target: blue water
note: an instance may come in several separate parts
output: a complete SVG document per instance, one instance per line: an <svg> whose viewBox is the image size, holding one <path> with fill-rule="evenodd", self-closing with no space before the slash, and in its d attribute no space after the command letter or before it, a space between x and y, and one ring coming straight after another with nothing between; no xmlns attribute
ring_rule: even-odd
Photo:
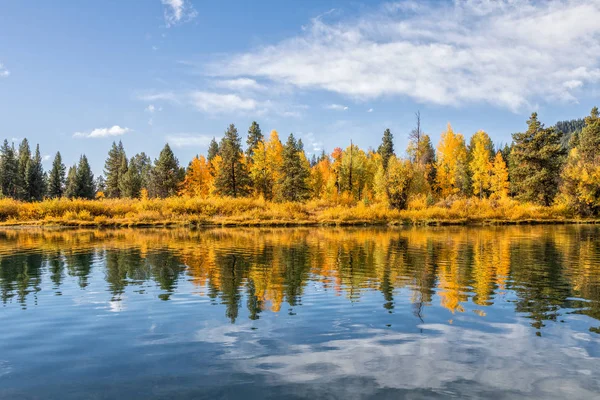
<svg viewBox="0 0 600 400"><path fill-rule="evenodd" d="M357 229L316 228L306 229L124 230L85 231L28 229L0 231L0 399L165 399L188 398L226 399L303 398L351 399L374 398L501 398L585 399L600 398L600 229L594 226L537 226L529 227L465 228Z"/></svg>

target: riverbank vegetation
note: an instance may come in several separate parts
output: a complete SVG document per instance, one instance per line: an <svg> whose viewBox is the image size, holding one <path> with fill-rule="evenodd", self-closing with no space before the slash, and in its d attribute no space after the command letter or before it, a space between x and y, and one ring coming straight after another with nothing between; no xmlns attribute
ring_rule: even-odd
<svg viewBox="0 0 600 400"><path fill-rule="evenodd" d="M246 150L242 148L240 135L234 125L230 125L219 143L213 138L206 156L198 155L183 169L167 143L154 163L144 152L128 159L122 142L112 144L102 175L95 179L85 154L68 171L57 152L50 172L44 173L39 145L33 155L25 138L17 150L5 140L0 150L0 223L5 225L38 224L117 226L186 224L197 225L388 224L552 222L594 221L600 212L600 122L598 109L594 108L588 118L577 124L562 123L546 128L533 113L527 123L527 131L513 134L513 142L501 148L493 143L489 135L481 130L472 135L469 143L448 124L435 151L430 136L421 131L419 114L403 158L395 151L392 133L387 129L377 150L363 150L351 142L347 149L337 148L330 154L307 156L302 142L290 134L284 145L275 130L266 138L255 121L248 130Z"/></svg>

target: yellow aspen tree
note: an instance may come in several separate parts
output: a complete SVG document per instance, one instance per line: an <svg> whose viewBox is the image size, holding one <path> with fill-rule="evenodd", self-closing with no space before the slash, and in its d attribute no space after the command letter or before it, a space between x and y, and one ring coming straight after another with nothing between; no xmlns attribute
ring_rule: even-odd
<svg viewBox="0 0 600 400"><path fill-rule="evenodd" d="M490 182L490 188L492 192L494 197L503 198L507 197L509 192L509 174L507 166L502 154L498 151L495 156L493 164L491 177Z"/></svg>
<svg viewBox="0 0 600 400"><path fill-rule="evenodd" d="M339 182L341 191L346 193L352 198L356 200L362 199L365 183L366 185L366 170L367 156L364 151L360 149L357 145L352 144L342 152L340 171L340 177Z"/></svg>
<svg viewBox="0 0 600 400"><path fill-rule="evenodd" d="M273 181L273 187L272 192L275 197L279 195L280 189L279 183L281 179L281 167L283 163L283 145L280 140L277 130L272 130L270 134L269 141L265 143L266 151L266 158L267 168Z"/></svg>
<svg viewBox="0 0 600 400"><path fill-rule="evenodd" d="M187 170L185 178L182 184L181 194L193 197L207 197L211 189L213 178L210 172L210 167L204 156L194 157Z"/></svg>
<svg viewBox="0 0 600 400"><path fill-rule="evenodd" d="M341 178L342 160L343 150L337 146L333 151L331 155L332 163L331 168L332 172L332 176L329 183L330 189L334 198L336 198L341 192Z"/></svg>
<svg viewBox="0 0 600 400"><path fill-rule="evenodd" d="M492 167L490 160L492 155L490 150L491 146L491 141L487 133L480 129L473 137L472 157L469 165L472 175L472 184L473 194L482 198L490 187L490 183Z"/></svg>
<svg viewBox="0 0 600 400"><path fill-rule="evenodd" d="M374 186L375 176L377 173L379 165L383 164L382 156L378 153L372 150L367 153L367 157L365 169L365 183L363 199L373 200L375 197L375 190Z"/></svg>
<svg viewBox="0 0 600 400"><path fill-rule="evenodd" d="M317 199L322 199L327 197L327 184L330 179L331 175L331 163L329 157L325 157L315 164L311 169L311 182L310 186L313 197Z"/></svg>
<svg viewBox="0 0 600 400"><path fill-rule="evenodd" d="M221 156L216 154L210 162L210 169L212 173L213 178L210 185L209 193L212 194L216 192L215 182L214 177L218 175L222 167L222 165L223 161Z"/></svg>
<svg viewBox="0 0 600 400"><path fill-rule="evenodd" d="M406 209L407 207L411 182L413 178L413 170L410 161L398 159L397 157L391 156L388 161L388 164L386 172L386 185L387 197L390 207L398 209Z"/></svg>
<svg viewBox="0 0 600 400"><path fill-rule="evenodd" d="M256 194L268 200L272 199L273 195L273 176L267 156L267 147L264 141L260 140L256 145L253 151L253 162L250 167L250 174Z"/></svg>
<svg viewBox="0 0 600 400"><path fill-rule="evenodd" d="M389 204L388 200L387 191L387 178L385 170L382 162L378 167L374 177L373 188L374 186L375 198L376 200L384 204Z"/></svg>
<svg viewBox="0 0 600 400"><path fill-rule="evenodd" d="M437 175L436 180L441 197L445 198L451 195L460 193L462 189L462 184L464 180L464 174L467 158L467 153L464 138L460 133L455 134L449 123L446 131L442 133L440 142L437 149Z"/></svg>

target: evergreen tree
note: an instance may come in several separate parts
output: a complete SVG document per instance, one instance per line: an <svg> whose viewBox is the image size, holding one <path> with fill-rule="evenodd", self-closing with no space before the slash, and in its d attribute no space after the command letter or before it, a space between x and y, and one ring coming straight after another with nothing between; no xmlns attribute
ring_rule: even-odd
<svg viewBox="0 0 600 400"><path fill-rule="evenodd" d="M513 134L514 145L510 155L512 163L512 170L511 183L513 187L513 191L521 201L527 201L549 206L553 201L558 189L559 173L561 169L565 153L565 149L561 145L562 134L553 127L545 128L537 118L537 113L533 113L527 123L528 127L526 132Z"/></svg>
<svg viewBox="0 0 600 400"><path fill-rule="evenodd" d="M581 118L568 121L558 121L555 125L556 129L562 133L562 137L561 142L563 146L568 149L574 148L576 145L577 137L585 125L585 120Z"/></svg>
<svg viewBox="0 0 600 400"><path fill-rule="evenodd" d="M590 116L585 118L585 122L586 124L579 135L579 140L578 147L583 161L587 163L594 164L600 163L600 114L597 107L593 107L591 111Z"/></svg>
<svg viewBox="0 0 600 400"><path fill-rule="evenodd" d="M222 139L219 148L219 154L222 159L221 166L215 178L215 190L217 194L224 196L238 197L247 195L250 191L250 179L246 164L243 161L243 155L241 147L241 141L235 126L231 124Z"/></svg>
<svg viewBox="0 0 600 400"><path fill-rule="evenodd" d="M377 151L381 155L384 169L387 170L388 160L394 153L393 136L390 130L386 129L383 134L382 141Z"/></svg>
<svg viewBox="0 0 600 400"><path fill-rule="evenodd" d="M179 185L181 180L181 173L178 160L173 153L169 145L166 143L158 158L155 160L154 167L152 171L152 176L150 188L151 195L154 197L166 198L167 197L177 195Z"/></svg>
<svg viewBox="0 0 600 400"><path fill-rule="evenodd" d="M4 143L0 149L0 186L3 196L11 197L15 198L17 194L19 186L18 185L18 161L16 157L14 146L9 145L8 141L4 139Z"/></svg>
<svg viewBox="0 0 600 400"><path fill-rule="evenodd" d="M122 175L119 183L120 187L121 196L128 198L139 198L142 187L142 177L141 172L134 156L130 161L126 172Z"/></svg>
<svg viewBox="0 0 600 400"><path fill-rule="evenodd" d="M214 136L210 143L207 154L207 160L210 164L216 155L217 156L219 153L219 146Z"/></svg>
<svg viewBox="0 0 600 400"><path fill-rule="evenodd" d="M126 171L127 160L123 144L120 140L118 145L114 142L112 143L112 147L108 154L108 157L105 162L104 172L106 179L106 191L105 195L110 198L117 198L121 196L120 189L120 181L121 177Z"/></svg>
<svg viewBox="0 0 600 400"><path fill-rule="evenodd" d="M81 155L79 163L76 169L75 179L76 193L75 197L79 198L88 199L93 199L96 193L95 188L94 181L94 177L89 164L87 157L85 155Z"/></svg>
<svg viewBox="0 0 600 400"><path fill-rule="evenodd" d="M48 181L48 196L52 198L59 198L64 195L65 187L65 181L66 167L62 162L62 158L60 152L57 152L54 159L50 173Z"/></svg>
<svg viewBox="0 0 600 400"><path fill-rule="evenodd" d="M585 118L585 125L579 135L579 140L576 146L570 150L566 164L561 176L562 180L560 200L564 204L581 215L600 215L600 116L597 107L593 107L589 117Z"/></svg>
<svg viewBox="0 0 600 400"><path fill-rule="evenodd" d="M66 182L64 196L70 198L75 198L78 196L77 179L77 167L78 166L74 165L69 168L69 170L67 175Z"/></svg>
<svg viewBox="0 0 600 400"><path fill-rule="evenodd" d="M135 155L130 161L130 168L131 164L135 164L135 168L138 172L140 176L141 188L149 189L152 178L152 159L143 152Z"/></svg>
<svg viewBox="0 0 600 400"><path fill-rule="evenodd" d="M18 159L17 194L16 198L23 200L29 200L29 188L27 182L28 179L27 174L27 166L31 159L31 153L29 143L27 139L28 138L24 138L19 146Z"/></svg>
<svg viewBox="0 0 600 400"><path fill-rule="evenodd" d="M290 134L286 143L283 149L283 157L282 172L280 184L281 196L284 201L302 201L308 199L310 195L310 189L308 184L308 180L310 176L310 168L302 150L299 144L295 139L293 134Z"/></svg>
<svg viewBox="0 0 600 400"><path fill-rule="evenodd" d="M26 199L32 201L41 201L43 198L46 191L46 183L42 163L42 159L38 143L34 157L28 161L26 168L26 187L28 191L26 195Z"/></svg>
<svg viewBox="0 0 600 400"><path fill-rule="evenodd" d="M255 149L259 145L257 144L265 139L261 131L259 124L255 121L253 121L248 131L248 135L246 143L247 143L247 147L246 154L249 159L253 159Z"/></svg>

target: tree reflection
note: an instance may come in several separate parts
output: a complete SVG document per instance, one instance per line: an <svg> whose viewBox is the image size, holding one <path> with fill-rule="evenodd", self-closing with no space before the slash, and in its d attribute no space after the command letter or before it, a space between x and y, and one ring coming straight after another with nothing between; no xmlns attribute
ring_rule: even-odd
<svg viewBox="0 0 600 400"><path fill-rule="evenodd" d="M23 307L38 300L37 293L44 288L44 279L57 295L66 281L73 280L84 290L99 276L103 276L111 301L123 300L130 287L152 283L160 290L159 299L169 300L176 292L190 290L179 285L193 285L193 294L209 297L214 304L223 304L225 316L233 323L240 318L259 319L265 311L278 312L284 307L298 309L306 292L318 282L322 290L346 297L351 301L361 301L365 292L380 291L383 310L393 313L401 297L407 292L417 321L427 321L427 308L441 306L456 314L472 308L483 317L486 309L510 293L516 311L531 319L533 327L541 329L547 321L557 321L566 312L584 314L600 321L600 228L592 226L530 227L372 229L315 228L311 229L218 229L206 231L176 230L52 231L0 231L0 286L2 301L6 305L14 300Z"/></svg>

